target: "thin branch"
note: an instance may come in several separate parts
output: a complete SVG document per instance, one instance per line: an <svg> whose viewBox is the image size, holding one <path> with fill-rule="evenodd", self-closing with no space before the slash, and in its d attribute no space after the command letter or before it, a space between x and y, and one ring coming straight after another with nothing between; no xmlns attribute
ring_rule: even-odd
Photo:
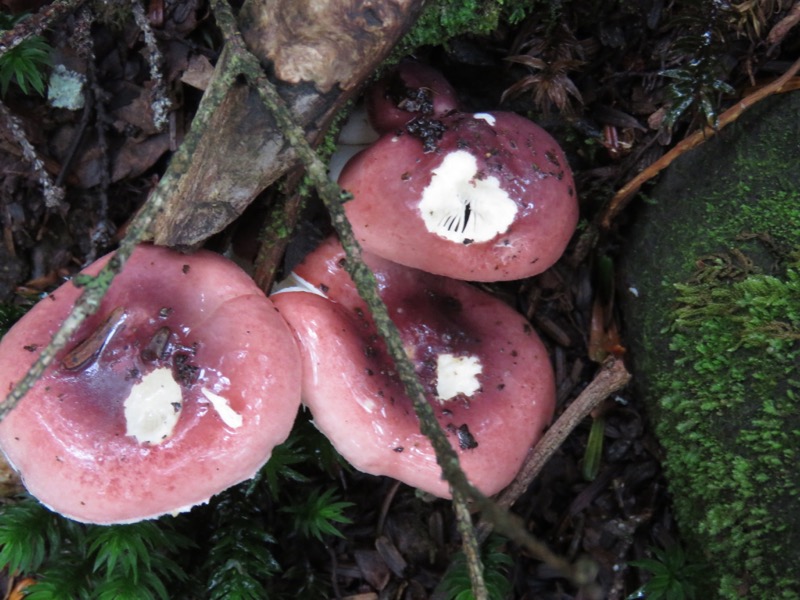
<svg viewBox="0 0 800 600"><path fill-rule="evenodd" d="M457 526L462 537L462 546L466 561L474 600L488 600L488 593L484 579L484 570L480 554L480 545L477 538L468 506L468 499L454 490L454 509L457 520Z"/></svg>
<svg viewBox="0 0 800 600"><path fill-rule="evenodd" d="M153 86L151 93L151 105L153 112L153 123L156 130L163 131L167 124L169 112L173 105L168 96L166 83L162 71L163 57L158 45L152 28L140 0L131 0L131 7L135 22L143 34L148 53L148 62L150 69L150 75Z"/></svg>
<svg viewBox="0 0 800 600"><path fill-rule="evenodd" d="M770 48L782 42L788 34L800 21L800 1L796 1L787 14L771 29L766 38L766 43Z"/></svg>
<svg viewBox="0 0 800 600"><path fill-rule="evenodd" d="M608 230L616 216L620 213L640 189L642 185L654 177L684 153L695 148L711 138L728 125L734 122L748 109L762 100L774 94L785 91L789 82L800 69L800 60L798 58L782 76L771 83L759 89L741 100L721 115L716 128L705 127L684 139L658 160L645 169L620 189L616 193L605 210L601 213L599 222L601 229Z"/></svg>
<svg viewBox="0 0 800 600"><path fill-rule="evenodd" d="M43 161L27 136L20 120L8 110L4 103L0 100L0 116L7 124L8 130L22 151L23 157L33 170L39 183L42 187L46 207L50 209L62 210L66 208L63 202L65 192L63 188L55 184L46 170Z"/></svg>
<svg viewBox="0 0 800 600"><path fill-rule="evenodd" d="M56 21L74 12L86 0L56 0L49 5L44 7L36 14L19 22L13 29L3 32L0 36L0 57L29 38L40 34Z"/></svg>
<svg viewBox="0 0 800 600"><path fill-rule="evenodd" d="M509 507L525 492L547 462L575 428L605 399L629 383L631 376L621 359L611 357L603 363L600 370L589 384L567 408L548 430L534 448L514 481L496 499L499 505Z"/></svg>

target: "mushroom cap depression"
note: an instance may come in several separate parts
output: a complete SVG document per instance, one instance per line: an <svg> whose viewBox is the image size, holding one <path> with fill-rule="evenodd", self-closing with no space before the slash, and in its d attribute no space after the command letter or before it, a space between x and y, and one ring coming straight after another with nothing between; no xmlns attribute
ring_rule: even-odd
<svg viewBox="0 0 800 600"><path fill-rule="evenodd" d="M512 481L529 451L551 419L554 408L554 377L545 347L524 318L502 302L465 283L428 274L364 254L366 263L375 271L381 294L397 327L438 420L446 432L469 480L485 494L495 494ZM313 415L314 423L353 466L362 472L392 477L440 497L449 497L448 484L444 481L430 442L420 433L418 419L364 305L344 269L344 254L337 240L326 240L295 272L318 292L283 291L272 298L299 338L303 360L303 399Z"/></svg>
<svg viewBox="0 0 800 600"><path fill-rule="evenodd" d="M273 447L287 438L299 408L300 369L299 354L291 332L270 301L238 266L220 256L203 250L189 256L154 246L138 246L102 301L99 312L88 318L40 379L0 424L0 446L14 467L18 469L29 492L50 508L75 520L103 524L129 522L185 510L232 485L252 477L269 458ZM0 340L0 390L7 394L25 373L71 309L81 291L70 281L41 301ZM110 257L106 256L85 269L84 274L96 274Z"/></svg>
<svg viewBox="0 0 800 600"><path fill-rule="evenodd" d="M540 273L555 263L564 251L576 227L579 214L571 170L560 147L546 131L525 118L506 112L450 115L439 120L414 120L400 136L388 133L349 161L339 177L339 185L354 196L344 206L357 238L365 250L392 261L432 273L471 281L495 281L519 279Z"/></svg>

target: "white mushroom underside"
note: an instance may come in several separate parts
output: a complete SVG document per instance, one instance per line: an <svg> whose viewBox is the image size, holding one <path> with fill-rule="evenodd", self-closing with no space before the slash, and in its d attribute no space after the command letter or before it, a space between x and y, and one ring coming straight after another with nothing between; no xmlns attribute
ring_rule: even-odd
<svg viewBox="0 0 800 600"><path fill-rule="evenodd" d="M175 381L170 368L159 368L144 376L132 388L124 403L124 413L126 424L126 434L133 437L141 444L159 444L171 436L180 416L182 405L181 386Z"/></svg>
<svg viewBox="0 0 800 600"><path fill-rule="evenodd" d="M202 388L201 392L209 401L223 422L228 426L235 429L239 427L243 424L243 419L242 415L233 410L230 405L229 400L211 391L206 388Z"/></svg>
<svg viewBox="0 0 800 600"><path fill-rule="evenodd" d="M456 356L452 354L444 353L437 356L437 373L436 390L437 398L442 401L447 401L459 395L471 396L479 390L481 386L478 377L482 372L483 368L478 356Z"/></svg>
<svg viewBox="0 0 800 600"><path fill-rule="evenodd" d="M466 150L458 150L447 155L439 167L433 171L431 182L423 192L419 207L422 218L428 231L450 241L463 244L486 242L507 231L517 215L518 206L500 186L500 181L494 176L479 177L477 159Z"/></svg>

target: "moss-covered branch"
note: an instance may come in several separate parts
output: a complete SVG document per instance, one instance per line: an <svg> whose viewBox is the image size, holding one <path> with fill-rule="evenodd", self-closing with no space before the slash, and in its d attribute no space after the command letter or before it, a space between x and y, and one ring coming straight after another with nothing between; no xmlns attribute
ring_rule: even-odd
<svg viewBox="0 0 800 600"><path fill-rule="evenodd" d="M223 75L214 80L204 96L188 135L174 156L166 173L147 201L132 221L114 256L96 276L84 282L84 289L70 313L55 333L51 341L42 351L27 373L17 384L0 406L0 421L11 411L38 380L83 321L97 311L115 276L119 274L137 244L146 239L152 222L164 207L181 176L187 171L192 159L193 151L205 128L210 117L223 98L234 77L228 74L233 70L223 70Z"/></svg>
<svg viewBox="0 0 800 600"><path fill-rule="evenodd" d="M289 108L263 73L257 60L246 48L236 28L236 23L228 5L222 0L216 0L213 4L218 23L225 35L229 51L241 72L256 89L282 131L287 142L293 146L309 177L329 211L332 221L347 255L347 270L372 314L376 326L383 336L387 347L419 419L421 432L429 438L437 456L437 461L456 498L468 498L495 526L497 530L578 584L586 583L583 576L564 559L555 555L544 545L528 533L521 519L500 507L472 486L461 469L457 455L435 417L433 410L426 398L413 366L405 352L399 333L378 293L375 277L361 259L361 251L346 217L343 205L349 198L335 182L329 181L326 165L321 161L305 139L305 132L296 124Z"/></svg>

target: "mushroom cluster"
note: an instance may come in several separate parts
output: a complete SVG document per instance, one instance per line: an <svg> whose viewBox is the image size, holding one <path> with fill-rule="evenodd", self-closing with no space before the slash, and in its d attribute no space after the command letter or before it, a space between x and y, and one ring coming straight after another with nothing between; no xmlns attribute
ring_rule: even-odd
<svg viewBox="0 0 800 600"><path fill-rule="evenodd" d="M468 479L485 494L497 493L513 479L528 452L549 422L554 408L554 380L546 348L524 318L501 301L461 281L425 273L364 253L364 260L377 276L380 294L400 332L405 351L413 363L438 420L449 437ZM416 414L364 304L345 269L345 253L337 239L332 238L325 241L295 269L295 278L305 283L305 289L288 289L272 295L273 301L298 336L303 362L303 401L310 410L315 423L347 461L362 472L390 476L442 498L450 495L429 440L421 434Z"/></svg>
<svg viewBox="0 0 800 600"><path fill-rule="evenodd" d="M390 476L443 498L451 495L430 443L420 432L417 418L375 326L344 267L346 254L332 237L306 258L293 275L305 289L278 293L271 302L242 270L221 256L202 250L190 256L147 245L137 248L103 300L98 312L87 320L41 378L0 425L0 448L20 474L28 490L46 505L75 520L97 523L125 523L185 510L229 486L249 478L267 461L274 446L286 440L303 397L318 427L351 464L364 472ZM574 230L578 214L572 176L562 151L545 131L514 113L460 113L455 91L438 71L407 61L368 92L361 123L344 131L343 141L362 141L365 128L369 145L346 163L338 181L354 197L345 207L386 304L438 420L450 438L470 482L487 495L506 487L552 417L555 400L554 377L545 347L526 320L509 306L463 281L497 281L522 278L541 272L558 260ZM5 394L22 378L68 313L81 291L69 282L38 304L0 340L0 388ZM83 271L95 276L110 258L104 257Z"/></svg>
<svg viewBox="0 0 800 600"><path fill-rule="evenodd" d="M273 447L287 438L300 405L300 358L291 332L270 301L238 266L214 253L202 251L186 256L163 248L139 246L113 283L98 312L86 321L42 377L0 424L0 446L32 495L56 511L78 521L106 524L130 522L186 510L228 487L249 478L269 459ZM5 395L24 375L72 307L81 290L70 281L33 307L0 341L0 388ZM86 269L84 274L95 275L110 258L104 257Z"/></svg>
<svg viewBox="0 0 800 600"><path fill-rule="evenodd" d="M367 91L365 105L345 127L342 140L346 145L330 172L353 197L344 206L367 263L376 274L380 291L441 426L448 434L469 480L485 494L494 494L510 483L528 452L552 417L555 401L554 378L545 347L525 319L507 305L459 280L496 281L525 278L544 271L560 258L577 224L578 208L571 171L560 147L542 128L515 114L502 112L473 114L461 112L455 92L440 72L408 60ZM374 325L343 266L346 257L337 240L328 239L293 272L301 287L272 296L297 336L303 357L303 399L319 428L348 461L363 472L390 476L438 496L450 497L430 442L420 433L416 415Z"/></svg>

